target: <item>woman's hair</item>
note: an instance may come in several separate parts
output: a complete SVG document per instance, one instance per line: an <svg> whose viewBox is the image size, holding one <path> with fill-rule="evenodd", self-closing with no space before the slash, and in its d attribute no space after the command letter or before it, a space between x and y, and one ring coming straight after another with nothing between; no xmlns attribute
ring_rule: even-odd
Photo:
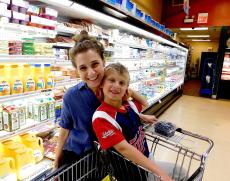
<svg viewBox="0 0 230 181"><path fill-rule="evenodd" d="M105 67L105 69L104 78L102 79L106 78L109 73L110 70L114 70L120 74L123 75L127 75L128 77L128 84L129 86L130 77L128 69L123 65L120 63L112 63L108 65Z"/></svg>
<svg viewBox="0 0 230 181"><path fill-rule="evenodd" d="M102 60L104 60L104 48L102 44L94 38L88 36L88 32L84 30L82 30L79 35L73 37L74 42L75 40L75 45L74 47L70 49L70 57L72 64L76 69L77 67L75 63L75 59L76 55L80 53L87 52L89 50L93 50L97 53L98 53Z"/></svg>

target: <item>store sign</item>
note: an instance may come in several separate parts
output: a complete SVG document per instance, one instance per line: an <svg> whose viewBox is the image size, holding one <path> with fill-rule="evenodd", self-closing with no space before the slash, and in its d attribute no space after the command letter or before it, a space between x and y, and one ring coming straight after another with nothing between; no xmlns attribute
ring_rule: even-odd
<svg viewBox="0 0 230 181"><path fill-rule="evenodd" d="M198 13L198 18L197 23L207 23L208 19L208 13Z"/></svg>

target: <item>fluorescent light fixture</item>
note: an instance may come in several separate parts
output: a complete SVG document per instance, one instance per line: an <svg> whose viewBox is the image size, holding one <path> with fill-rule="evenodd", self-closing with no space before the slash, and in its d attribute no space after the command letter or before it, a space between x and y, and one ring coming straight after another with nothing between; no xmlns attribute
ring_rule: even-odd
<svg viewBox="0 0 230 181"><path fill-rule="evenodd" d="M209 38L211 36L209 35L187 35L187 37L192 38Z"/></svg>
<svg viewBox="0 0 230 181"><path fill-rule="evenodd" d="M43 2L50 5L61 7L67 7L71 6L72 3L73 5L73 1L69 0L40 0L38 1Z"/></svg>
<svg viewBox="0 0 230 181"><path fill-rule="evenodd" d="M107 7L104 7L104 10L109 13L119 18L127 18L127 16L119 12Z"/></svg>
<svg viewBox="0 0 230 181"><path fill-rule="evenodd" d="M112 25L111 24L118 28L120 27L127 30L152 39L156 41L164 43L181 49L187 52L187 49L175 43L165 39L157 35L156 35L144 30L129 24L117 19L99 12L91 9L79 4L75 3L73 3L70 7L70 8L83 15L92 19L103 23L107 23L108 25Z"/></svg>
<svg viewBox="0 0 230 181"><path fill-rule="evenodd" d="M212 41L208 39L192 39L192 41L197 42L201 41L206 42Z"/></svg>
<svg viewBox="0 0 230 181"><path fill-rule="evenodd" d="M194 28L181 28L179 29L183 31L187 31L200 30L208 30L208 27L198 27Z"/></svg>

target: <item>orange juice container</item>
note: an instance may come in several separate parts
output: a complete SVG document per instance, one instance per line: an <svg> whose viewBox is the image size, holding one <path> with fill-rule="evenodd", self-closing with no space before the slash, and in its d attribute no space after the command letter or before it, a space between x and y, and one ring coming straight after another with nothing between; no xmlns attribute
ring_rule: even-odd
<svg viewBox="0 0 230 181"><path fill-rule="evenodd" d="M32 170L33 172L34 168L35 162L33 155L33 150L28 148L22 147L20 148L15 150L14 155L12 156L15 160L16 169L17 175L19 180L22 180L30 176Z"/></svg>
<svg viewBox="0 0 230 181"><path fill-rule="evenodd" d="M18 75L19 69L18 65L11 65L10 73L10 77L11 81L10 79L11 84L10 82L11 86L11 94L14 94L23 93L23 82L20 75Z"/></svg>
<svg viewBox="0 0 230 181"><path fill-rule="evenodd" d="M10 93L10 84L8 76L9 77L7 74L6 67L4 65L0 65L0 96L9 95Z"/></svg>
<svg viewBox="0 0 230 181"><path fill-rule="evenodd" d="M41 64L35 64L34 67L34 72L35 88L37 90L41 90L45 88L45 81L41 68Z"/></svg>
<svg viewBox="0 0 230 181"><path fill-rule="evenodd" d="M35 81L33 75L32 69L30 65L28 64L24 64L23 67L23 74L24 74L23 78L24 92L36 91L35 90Z"/></svg>
<svg viewBox="0 0 230 181"><path fill-rule="evenodd" d="M50 64L44 64L44 70L45 84L45 88L48 89L54 87L54 79L51 73L51 68Z"/></svg>
<svg viewBox="0 0 230 181"><path fill-rule="evenodd" d="M38 137L37 137L34 135L27 133L22 135L21 136L21 141L27 148L31 148L33 151L33 155L35 159L35 162L38 162L42 160L44 156L44 151L43 142L42 138Z"/></svg>
<svg viewBox="0 0 230 181"><path fill-rule="evenodd" d="M0 156L0 180L3 181L17 181L17 176L15 170L15 162L13 158L9 157L4 157Z"/></svg>

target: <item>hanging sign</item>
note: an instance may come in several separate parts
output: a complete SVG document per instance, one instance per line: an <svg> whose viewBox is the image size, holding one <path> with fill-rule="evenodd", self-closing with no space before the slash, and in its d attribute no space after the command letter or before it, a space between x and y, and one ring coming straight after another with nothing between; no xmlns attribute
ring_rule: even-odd
<svg viewBox="0 0 230 181"><path fill-rule="evenodd" d="M208 13L198 13L198 18L197 23L207 23L208 19Z"/></svg>

